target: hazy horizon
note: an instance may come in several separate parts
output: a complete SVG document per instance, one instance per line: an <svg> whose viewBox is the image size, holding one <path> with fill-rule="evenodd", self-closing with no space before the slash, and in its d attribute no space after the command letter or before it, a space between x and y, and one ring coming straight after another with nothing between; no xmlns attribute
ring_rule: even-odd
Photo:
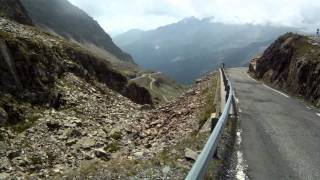
<svg viewBox="0 0 320 180"><path fill-rule="evenodd" d="M240 1L236 0L165 0L161 1L149 0L135 0L129 1L121 0L108 2L104 0L93 0L89 1L83 0L68 0L73 4L85 11L96 20L98 21L105 31L113 36L120 34L132 29L150 30L158 27L177 22L184 18L193 16L199 18L210 17L214 17L216 22L242 24L250 23L253 24L267 24L287 26L299 28L312 32L318 27L320 27L320 19L318 10L320 9L320 1L302 0L280 0L276 1L264 0L259 1L249 0Z"/></svg>

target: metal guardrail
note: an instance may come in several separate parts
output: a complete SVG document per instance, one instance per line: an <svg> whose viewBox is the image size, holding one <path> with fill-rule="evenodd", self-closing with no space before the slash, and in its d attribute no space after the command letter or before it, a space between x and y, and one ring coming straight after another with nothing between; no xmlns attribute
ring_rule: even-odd
<svg viewBox="0 0 320 180"><path fill-rule="evenodd" d="M203 179L204 176L207 170L209 162L213 159L214 154L217 148L218 143L221 137L221 135L227 121L232 104L233 98L233 93L234 95L233 89L231 83L226 76L223 69L222 68L220 72L221 72L223 76L223 80L225 85L225 89L227 92L227 96L228 96L226 105L225 106L223 112L220 117L208 140L193 166L186 178L186 180L198 180Z"/></svg>

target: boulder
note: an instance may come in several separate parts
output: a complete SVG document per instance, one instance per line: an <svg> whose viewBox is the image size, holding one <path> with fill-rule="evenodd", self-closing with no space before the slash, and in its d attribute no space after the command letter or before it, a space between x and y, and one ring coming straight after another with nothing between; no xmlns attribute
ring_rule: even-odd
<svg viewBox="0 0 320 180"><path fill-rule="evenodd" d="M185 158L189 160L194 160L195 161L197 159L198 155L198 153L188 148L185 148Z"/></svg>
<svg viewBox="0 0 320 180"><path fill-rule="evenodd" d="M10 174L3 172L4 173L0 173L0 180L6 180L10 178Z"/></svg>
<svg viewBox="0 0 320 180"><path fill-rule="evenodd" d="M86 149L93 147L95 144L95 140L93 138L87 137L82 137L84 138L79 139L77 143L76 142L76 146Z"/></svg>
<svg viewBox="0 0 320 180"><path fill-rule="evenodd" d="M96 157L105 161L109 161L111 158L111 154L104 151L105 150L100 149L96 149L95 148L94 153Z"/></svg>
<svg viewBox="0 0 320 180"><path fill-rule="evenodd" d="M60 127L60 126L59 122L51 121L47 121L46 123L49 131L54 131L59 129Z"/></svg>

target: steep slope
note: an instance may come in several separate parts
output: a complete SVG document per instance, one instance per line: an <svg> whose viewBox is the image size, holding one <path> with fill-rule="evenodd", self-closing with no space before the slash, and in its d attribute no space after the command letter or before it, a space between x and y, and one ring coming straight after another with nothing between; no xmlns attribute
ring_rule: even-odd
<svg viewBox="0 0 320 180"><path fill-rule="evenodd" d="M252 61L250 65L250 72L256 77L270 83L275 86L296 95L303 96L308 101L320 107L320 85L319 87L320 79L320 42L319 38L313 38L291 33L287 33L278 39L265 51L261 57Z"/></svg>
<svg viewBox="0 0 320 180"><path fill-rule="evenodd" d="M131 54L137 63L143 67L158 70L169 75L179 82L188 84L206 72L219 66L222 62L226 61L227 65L232 66L236 66L243 65L244 59L238 59L230 60L229 55L237 49L248 48L246 51L238 51L237 54L241 56L250 58L261 51L260 49L267 46L263 42L269 42L284 33L290 30L290 28L282 27L277 27L266 25L256 25L246 24L242 25L232 24L213 23L211 18L199 19L192 17L181 20L182 21L152 30L143 32L139 31L130 31L114 38L115 42L123 49Z"/></svg>
<svg viewBox="0 0 320 180"><path fill-rule="evenodd" d="M51 33L58 34L76 43L86 49L100 58L105 59L111 63L112 68L124 75L129 79L137 77L144 73L144 70L137 66L133 61L130 55L124 53L114 44L112 40L99 25L99 24L90 17L83 11L72 5L66 0L24 0L23 3L31 17L37 26L45 29ZM175 97L179 94L174 92L182 92L183 88L174 85L177 83L169 83L172 81L168 78L165 78L166 84L170 84L180 88L179 89L171 87L168 89L172 95L174 93ZM150 86L140 81L136 84L147 89ZM159 95L152 93L153 99L159 102L161 102L156 99Z"/></svg>
<svg viewBox="0 0 320 180"><path fill-rule="evenodd" d="M2 93L9 93L20 99L29 101L31 103L39 104L48 102L53 93L49 90L57 80L66 72L70 72L90 82L98 81L105 84L110 88L128 97L135 102L143 104L146 103L151 104L151 97L147 90L138 86L134 83L128 83L127 78L120 73L113 69L111 67L107 60L99 58L79 46L52 35L44 33L34 28L12 22L5 19L1 19L0 35L1 39L0 46L1 53L0 60L1 67L0 68L0 89Z"/></svg>
<svg viewBox="0 0 320 180"><path fill-rule="evenodd" d="M100 26L97 22L86 13L80 9L74 6L66 0L24 0L20 2L22 2L24 6L27 10L34 23L38 26L48 30L56 33L66 38L77 41L85 45L90 46L94 45L98 48L104 49L114 55L119 59L128 62L134 62L129 54L125 53L119 48L115 45L110 37Z"/></svg>
<svg viewBox="0 0 320 180"><path fill-rule="evenodd" d="M212 107L214 97L212 92L216 90L217 76L210 74L181 96L167 104L151 110L144 110L149 106L137 104L132 101L150 103L150 94L144 89L139 87L133 81L128 83L125 77L110 67L107 61L99 58L77 45L69 42L62 38L45 33L33 27L23 25L4 19L0 18L0 160L1 178L39 179L101 179L111 177L121 179L128 177L137 178L149 176L150 170L153 177L157 179L166 176L173 178L178 177L183 178L193 164L184 157L184 148L189 147L200 149L209 133L203 133L200 138L196 136L203 119L202 111ZM157 155L166 153L168 148L176 149L176 155L170 161ZM168 166L173 166L168 171L162 172ZM199 138L196 145L193 138ZM171 164L172 160L177 163L179 158L179 163ZM211 103L206 103L209 98ZM215 109L209 109L211 113Z"/></svg>
<svg viewBox="0 0 320 180"><path fill-rule="evenodd" d="M0 17L7 18L18 22L23 24L32 25L32 21L27 14L26 11L20 1L21 0L0 0Z"/></svg>

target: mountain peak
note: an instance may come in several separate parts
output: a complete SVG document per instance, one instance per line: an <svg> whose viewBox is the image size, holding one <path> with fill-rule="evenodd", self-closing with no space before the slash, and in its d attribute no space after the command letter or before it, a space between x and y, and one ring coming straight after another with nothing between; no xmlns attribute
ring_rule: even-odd
<svg viewBox="0 0 320 180"><path fill-rule="evenodd" d="M180 21L178 22L181 23L187 23L194 22L198 22L201 20L194 16L190 16L192 17L187 17L183 19Z"/></svg>

